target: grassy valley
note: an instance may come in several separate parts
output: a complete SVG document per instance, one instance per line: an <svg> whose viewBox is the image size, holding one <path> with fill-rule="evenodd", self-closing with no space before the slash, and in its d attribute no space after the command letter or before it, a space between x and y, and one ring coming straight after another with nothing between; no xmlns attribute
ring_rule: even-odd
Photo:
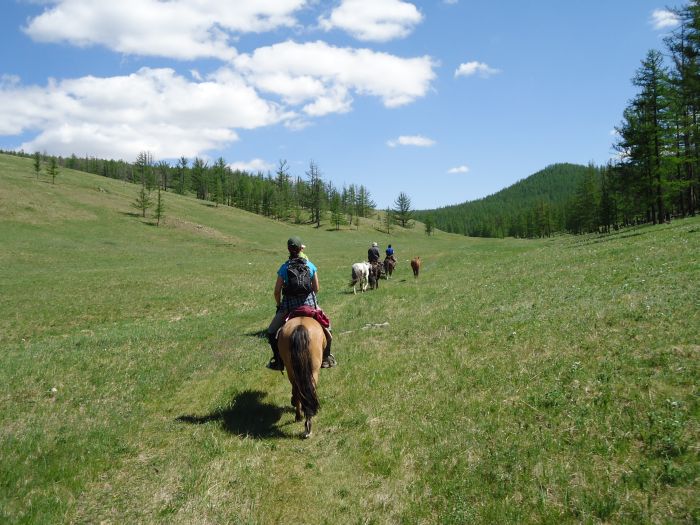
<svg viewBox="0 0 700 525"><path fill-rule="evenodd" d="M31 160L0 155L0 521L8 523L599 523L695 523L700 519L698 398L700 343L700 217L620 231L606 236L558 236L541 240L479 239L441 232L427 237L421 227L384 234L370 220L341 231L275 222L240 210L166 193L165 218L159 227L132 209L136 185L63 169L54 183L34 175ZM290 235L302 237L321 280L320 304L333 321L338 368L322 371L319 389L321 407L311 440L300 440L302 425L294 422L287 377L263 368L271 352L262 334L274 312L273 283ZM399 261L394 277L375 290L354 296L348 285L351 263L365 259L370 241L394 245ZM418 254L424 262L420 277L414 280L407 261Z"/></svg>

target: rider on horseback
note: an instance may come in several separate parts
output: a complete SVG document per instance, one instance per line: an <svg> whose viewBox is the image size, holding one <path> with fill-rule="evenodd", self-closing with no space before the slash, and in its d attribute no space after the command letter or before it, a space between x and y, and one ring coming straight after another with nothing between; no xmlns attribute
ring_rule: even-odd
<svg viewBox="0 0 700 525"><path fill-rule="evenodd" d="M278 270L274 291L274 295L277 307L276 313L267 330L267 337L273 353L267 367L273 370L284 370L284 365L280 357L276 338L278 330L282 327L290 313L297 308L305 305L317 310L316 294L319 290L319 285L317 269L313 263L300 255L303 245L299 237L291 237L287 243L289 258ZM331 345L331 339L329 336L323 356L322 368L334 367L336 363L334 356L330 353ZM296 281L297 274L307 275L306 279L310 281L306 285L307 290L303 287L299 290L291 290L292 281Z"/></svg>
<svg viewBox="0 0 700 525"><path fill-rule="evenodd" d="M372 264L376 263L380 260L380 255L377 242L372 242L371 246L368 250L368 261Z"/></svg>
<svg viewBox="0 0 700 525"><path fill-rule="evenodd" d="M396 262L396 260L394 254L394 249L393 249L391 244L389 244L385 251L386 256L385 259L390 259Z"/></svg>

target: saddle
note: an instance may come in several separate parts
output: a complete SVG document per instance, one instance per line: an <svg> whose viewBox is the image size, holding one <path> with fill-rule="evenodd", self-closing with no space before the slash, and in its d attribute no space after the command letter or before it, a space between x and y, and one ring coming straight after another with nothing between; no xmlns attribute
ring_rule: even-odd
<svg viewBox="0 0 700 525"><path fill-rule="evenodd" d="M289 312L285 319L285 323L290 319L296 317L310 317L316 320L321 326L327 341L332 341L332 335L329 329L330 327L330 320L323 311L322 309L313 307L308 305L302 305Z"/></svg>

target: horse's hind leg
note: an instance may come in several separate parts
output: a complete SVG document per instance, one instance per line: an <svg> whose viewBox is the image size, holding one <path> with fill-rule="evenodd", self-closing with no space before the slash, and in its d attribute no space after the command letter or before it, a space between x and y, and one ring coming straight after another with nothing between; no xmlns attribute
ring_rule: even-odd
<svg viewBox="0 0 700 525"><path fill-rule="evenodd" d="M312 419L311 417L307 417L305 421L305 430L302 436L305 439L310 437L312 433Z"/></svg>
<svg viewBox="0 0 700 525"><path fill-rule="evenodd" d="M302 421L302 415L301 398L297 388L293 385L291 402L293 407L295 408L295 421Z"/></svg>

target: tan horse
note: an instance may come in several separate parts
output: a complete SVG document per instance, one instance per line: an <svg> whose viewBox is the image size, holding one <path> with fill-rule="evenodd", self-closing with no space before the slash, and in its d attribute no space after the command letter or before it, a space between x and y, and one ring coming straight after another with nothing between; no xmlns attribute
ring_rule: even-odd
<svg viewBox="0 0 700 525"><path fill-rule="evenodd" d="M280 331L278 338L278 348L292 386L292 403L296 411L296 421L302 421L302 412L305 417L305 430L301 437L307 438L311 436L312 419L316 414L320 406L317 394L317 383L326 341L322 327L315 319L308 317L295 317L286 322Z"/></svg>

